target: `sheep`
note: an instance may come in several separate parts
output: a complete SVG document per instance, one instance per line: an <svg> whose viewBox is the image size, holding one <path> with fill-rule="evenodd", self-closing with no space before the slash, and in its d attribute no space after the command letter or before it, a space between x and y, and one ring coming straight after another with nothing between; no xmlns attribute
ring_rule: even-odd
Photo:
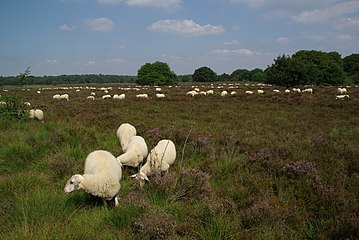
<svg viewBox="0 0 359 240"><path fill-rule="evenodd" d="M253 91L245 91L245 94L250 95L254 94L253 93Z"/></svg>
<svg viewBox="0 0 359 240"><path fill-rule="evenodd" d="M53 94L53 99L60 99L60 94L55 94L54 96Z"/></svg>
<svg viewBox="0 0 359 240"><path fill-rule="evenodd" d="M165 94L163 94L157 93L156 96L158 98L165 98Z"/></svg>
<svg viewBox="0 0 359 240"><path fill-rule="evenodd" d="M138 167L139 165L147 155L148 153L148 148L146 143L144 139L140 136L134 136L130 138L130 139L125 153L117 157L117 160L123 165L135 167Z"/></svg>
<svg viewBox="0 0 359 240"><path fill-rule="evenodd" d="M308 93L313 94L313 89L312 88L309 88L305 89L301 92L304 93Z"/></svg>
<svg viewBox="0 0 359 240"><path fill-rule="evenodd" d="M176 158L176 148L174 143L171 140L166 139L159 141L157 145L151 150L147 157L147 161L140 169L139 173L133 175L130 177L136 178L140 183L140 187L144 187L145 181L149 181L148 177L152 175L157 174L161 172L168 172L169 168L174 162Z"/></svg>
<svg viewBox="0 0 359 240"><path fill-rule="evenodd" d="M206 97L207 93L206 91L200 91L199 94L201 95L205 95Z"/></svg>
<svg viewBox="0 0 359 240"><path fill-rule="evenodd" d="M163 90L159 87L157 87L156 86L155 91L159 92Z"/></svg>
<svg viewBox="0 0 359 240"><path fill-rule="evenodd" d="M95 97L93 96L87 96L87 99L94 100L95 100Z"/></svg>
<svg viewBox="0 0 359 240"><path fill-rule="evenodd" d="M67 99L65 100L69 101L69 95L67 94L63 94L59 96L61 97L58 99Z"/></svg>
<svg viewBox="0 0 359 240"><path fill-rule="evenodd" d="M103 94L102 99L111 98L111 95L104 95Z"/></svg>
<svg viewBox="0 0 359 240"><path fill-rule="evenodd" d="M343 99L348 98L349 100L349 95L337 95L336 98L336 100L341 99Z"/></svg>
<svg viewBox="0 0 359 240"><path fill-rule="evenodd" d="M290 93L290 91L291 90L287 89L283 92L288 93Z"/></svg>
<svg viewBox="0 0 359 240"><path fill-rule="evenodd" d="M130 139L137 134L136 128L132 125L128 123L124 123L120 125L117 130L116 135L118 138L120 142L123 153L127 151L128 144Z"/></svg>
<svg viewBox="0 0 359 240"><path fill-rule="evenodd" d="M90 153L86 158L83 175L77 174L73 175L67 182L64 188L64 193L67 194L80 189L86 190L85 191L90 194L102 198L105 205L107 205L106 200L112 200L114 197L115 202L115 206L118 206L118 194L121 187L120 181L122 177L122 167L120 163L110 152L102 150L97 150Z"/></svg>
<svg viewBox="0 0 359 240"><path fill-rule="evenodd" d="M148 95L146 94L139 94L135 96L138 98L148 98Z"/></svg>
<svg viewBox="0 0 359 240"><path fill-rule="evenodd" d="M41 91L38 90L37 93L40 94L41 94Z"/></svg>
<svg viewBox="0 0 359 240"><path fill-rule="evenodd" d="M96 96L96 93L95 92L91 92L90 95L95 96Z"/></svg>
<svg viewBox="0 0 359 240"><path fill-rule="evenodd" d="M44 117L44 114L42 110L38 109L34 110L36 109L33 109L29 110L29 118L33 119L35 118L43 122L45 121L43 121Z"/></svg>
<svg viewBox="0 0 359 240"><path fill-rule="evenodd" d="M121 94L119 95L115 94L113 97L113 99L121 100L125 99L125 94Z"/></svg>
<svg viewBox="0 0 359 240"><path fill-rule="evenodd" d="M24 102L24 105L27 106L31 106L31 103L29 102Z"/></svg>
<svg viewBox="0 0 359 240"><path fill-rule="evenodd" d="M237 94L237 92L235 91L231 91L231 93L230 93L232 96Z"/></svg>
<svg viewBox="0 0 359 240"><path fill-rule="evenodd" d="M226 91L222 91L220 95L222 97L226 96L227 94L228 96L228 92Z"/></svg>
<svg viewBox="0 0 359 240"><path fill-rule="evenodd" d="M212 90L208 90L206 91L207 95L214 94L214 91Z"/></svg>
<svg viewBox="0 0 359 240"><path fill-rule="evenodd" d="M198 92L193 90L191 91L189 91L185 94L187 95L191 95L193 97L198 94Z"/></svg>
<svg viewBox="0 0 359 240"><path fill-rule="evenodd" d="M260 89L258 89L257 92L259 94L264 94L264 91Z"/></svg>
<svg viewBox="0 0 359 240"><path fill-rule="evenodd" d="M337 89L338 93L339 94L343 95L347 94L347 89L345 88L339 88Z"/></svg>
<svg viewBox="0 0 359 240"><path fill-rule="evenodd" d="M276 93L280 93L280 90L276 89L274 89L273 92Z"/></svg>
<svg viewBox="0 0 359 240"><path fill-rule="evenodd" d="M297 88L295 88L292 89L294 92L301 93L301 89Z"/></svg>

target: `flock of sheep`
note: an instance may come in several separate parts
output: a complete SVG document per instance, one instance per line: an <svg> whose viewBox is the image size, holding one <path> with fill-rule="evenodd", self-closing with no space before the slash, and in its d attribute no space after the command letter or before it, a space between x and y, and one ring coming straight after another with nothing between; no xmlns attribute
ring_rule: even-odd
<svg viewBox="0 0 359 240"><path fill-rule="evenodd" d="M81 189L92 195L102 198L105 205L107 205L106 201L115 200L115 206L118 206L118 197L121 186L120 182L122 178L122 166L136 167L140 166L144 159L147 157L147 161L140 169L138 173L131 176L139 181L141 187L145 186L145 181L149 181L149 177L155 174L164 173L168 172L169 168L174 162L176 158L176 148L174 143L170 140L166 139L159 141L157 145L148 153L147 145L143 137L137 135L135 127L128 123L122 123L118 129L116 134L120 142L123 153L116 158L114 155L107 151L101 150L97 150L90 153L86 159L84 169L84 174L75 174L68 180L64 188L65 194Z"/></svg>

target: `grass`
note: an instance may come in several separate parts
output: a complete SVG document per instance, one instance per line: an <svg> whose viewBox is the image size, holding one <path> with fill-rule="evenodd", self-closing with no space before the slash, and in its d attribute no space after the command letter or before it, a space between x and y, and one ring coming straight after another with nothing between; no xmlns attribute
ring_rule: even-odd
<svg viewBox="0 0 359 240"><path fill-rule="evenodd" d="M218 95L189 97L185 94L192 86L182 85L176 88L163 88L166 98L156 100L154 88L140 90L149 94L150 100L136 99L134 91L126 92L126 101L102 100L90 101L85 98L94 90L84 89L77 93L73 90L43 90L41 94L36 93L37 88L20 92L23 99L30 102L33 108L41 108L45 114L45 123L29 119L14 120L4 115L0 115L0 215L0 239L276 239L359 239L359 147L359 88L349 88L350 100L335 101L336 87L314 87L315 95L274 93L268 87L265 94L248 96L244 95L244 88L256 90L255 86L239 86L238 95L223 98ZM177 146L177 159L167 175L152 177L143 190L129 176L135 173L136 169L124 168L120 194L120 206L116 208L105 208L101 200L80 191L64 196L63 188L68 178L75 173L82 173L85 158L91 151L99 149L107 150L118 156L121 152L115 132L122 122L129 122L135 126L139 135L144 137L151 150L160 139L170 138ZM52 95L65 92L70 94L70 102L53 100ZM116 84L110 94L122 93ZM98 89L97 96L103 96Z"/></svg>

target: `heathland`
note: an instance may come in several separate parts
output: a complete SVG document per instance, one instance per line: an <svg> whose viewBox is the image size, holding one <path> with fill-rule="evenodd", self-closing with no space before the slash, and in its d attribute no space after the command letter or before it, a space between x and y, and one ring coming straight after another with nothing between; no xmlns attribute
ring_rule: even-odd
<svg viewBox="0 0 359 240"><path fill-rule="evenodd" d="M130 85L90 85L97 88L113 86L110 95L126 93L126 100L102 99L103 91L86 88L59 89L53 85L48 88L29 86L19 92L18 97L24 102L31 102L30 108L38 108L44 111L44 123L28 118L15 119L4 114L0 115L0 239L213 239L359 239L359 88L354 85L347 89L350 98L336 100L337 86L313 86L314 93L284 93L284 88L276 87L281 93L273 93L274 86L263 86L264 94L257 94L258 84L204 85L196 83L200 90L214 89L215 95L190 97L185 93L193 88L190 84L161 88L166 98L156 99L154 87L125 90ZM118 208L104 207L102 201L80 190L66 196L62 190L70 175L82 172L85 159L90 152L100 149L108 150L116 156L122 153L116 134L118 126L127 121L135 126L139 135L144 137L150 150L162 139L169 138L177 145L177 158L167 175L152 177L142 190L130 176L138 171L129 167L124 167ZM70 94L69 101L52 99L53 94ZM4 96L13 94L14 88L3 87L0 94ZM235 95L219 96L221 90L238 91ZM134 96L140 93L148 93L149 99L139 99ZM96 100L85 99L94 91ZM246 95L244 90L254 90L254 95Z"/></svg>

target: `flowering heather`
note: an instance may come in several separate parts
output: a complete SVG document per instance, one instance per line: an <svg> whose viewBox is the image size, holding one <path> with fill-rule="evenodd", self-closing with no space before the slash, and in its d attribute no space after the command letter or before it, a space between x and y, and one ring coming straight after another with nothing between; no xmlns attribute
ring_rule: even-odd
<svg viewBox="0 0 359 240"><path fill-rule="evenodd" d="M155 128L151 129L147 131L147 135L151 138L155 138L159 136L160 135L160 131L159 128Z"/></svg>
<svg viewBox="0 0 359 240"><path fill-rule="evenodd" d="M288 175L303 176L307 174L314 174L316 173L316 169L313 163L312 162L298 161L296 162L291 162L286 164L282 167L282 171Z"/></svg>

